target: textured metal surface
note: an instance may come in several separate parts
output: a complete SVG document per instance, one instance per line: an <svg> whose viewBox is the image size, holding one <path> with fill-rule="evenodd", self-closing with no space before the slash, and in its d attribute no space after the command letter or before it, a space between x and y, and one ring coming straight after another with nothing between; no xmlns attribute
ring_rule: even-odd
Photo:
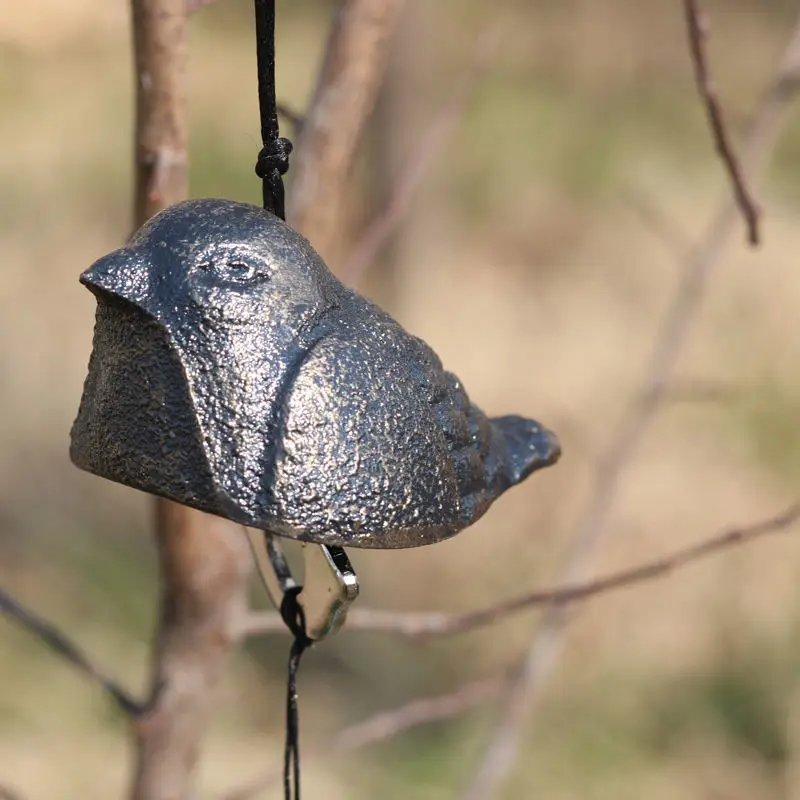
<svg viewBox="0 0 800 800"><path fill-rule="evenodd" d="M301 540L343 546L389 548L417 546L445 539L476 521L502 492L559 458L557 438L535 421L513 416L488 420L425 342L407 333L390 316L336 280L306 240L273 215L249 204L209 199L180 203L153 218L137 232L127 246L96 262L81 278L98 302L94 345L79 412L72 431L71 457L76 465L103 477L262 529Z"/></svg>

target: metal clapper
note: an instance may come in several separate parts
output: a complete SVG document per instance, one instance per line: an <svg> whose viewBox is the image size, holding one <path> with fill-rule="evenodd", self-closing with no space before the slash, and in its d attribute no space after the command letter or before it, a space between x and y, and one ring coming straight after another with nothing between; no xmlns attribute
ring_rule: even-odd
<svg viewBox="0 0 800 800"><path fill-rule="evenodd" d="M303 586L297 599L304 610L307 636L313 640L319 640L338 630L344 623L348 609L357 597L359 591L358 578L344 549L340 547L314 544L301 543L304 563L304 574L302 584L294 579L278 538L270 532L248 528L248 534L260 576L274 605L279 609L285 592L298 586Z"/></svg>

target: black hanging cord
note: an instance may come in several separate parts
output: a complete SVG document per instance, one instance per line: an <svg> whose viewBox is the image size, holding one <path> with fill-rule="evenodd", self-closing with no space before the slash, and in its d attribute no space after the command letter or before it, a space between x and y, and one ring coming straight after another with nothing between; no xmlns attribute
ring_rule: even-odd
<svg viewBox="0 0 800 800"><path fill-rule="evenodd" d="M306 633L304 610L297 599L302 587L293 587L285 592L281 605L280 612L285 623L294 636L289 658L286 706L286 743L284 761L284 791L286 800L292 800L292 782L296 800L300 800L299 726L298 701L296 686L296 677L302 655L312 643Z"/></svg>
<svg viewBox="0 0 800 800"><path fill-rule="evenodd" d="M280 137L275 84L275 0L254 0L255 10L259 103L263 146L259 154L255 169L256 173L263 183L263 206L285 220L284 188L282 178L288 169L292 144L288 139Z"/></svg>
<svg viewBox="0 0 800 800"><path fill-rule="evenodd" d="M275 84L275 0L254 0L256 29L259 104L263 147L259 154L255 170L263 185L263 207L285 220L284 188L282 178L288 169L292 144L288 139L280 137ZM280 610L282 618L294 637L289 657L286 706L286 736L284 766L284 791L286 800L300 800L299 723L296 677L302 655L312 642L307 636L303 609L297 599L302 587L294 587L285 591Z"/></svg>
<svg viewBox="0 0 800 800"><path fill-rule="evenodd" d="M255 170L263 185L263 207L285 220L284 188L282 178L288 169L292 144L288 139L280 137L275 84L275 0L254 0L256 29L259 104L263 147L259 154ZM294 799L300 800L299 723L296 677L302 655L312 643L306 632L304 611L297 599L302 587L294 587L285 591L280 610L281 616L294 637L289 657L286 706L286 736L284 766L284 790L286 800L292 800L294 787Z"/></svg>

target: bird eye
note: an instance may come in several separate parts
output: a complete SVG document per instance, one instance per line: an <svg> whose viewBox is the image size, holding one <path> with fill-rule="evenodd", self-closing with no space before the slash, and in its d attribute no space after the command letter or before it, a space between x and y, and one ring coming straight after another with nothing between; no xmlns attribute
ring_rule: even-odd
<svg viewBox="0 0 800 800"><path fill-rule="evenodd" d="M236 282L250 282L259 277L259 272L254 266L241 261L229 261L219 266L217 271L224 279Z"/></svg>
<svg viewBox="0 0 800 800"><path fill-rule="evenodd" d="M252 258L246 259L233 257L225 258L212 258L200 260L197 266L203 272L210 273L223 282L242 285L248 285L269 279L270 275L268 265Z"/></svg>

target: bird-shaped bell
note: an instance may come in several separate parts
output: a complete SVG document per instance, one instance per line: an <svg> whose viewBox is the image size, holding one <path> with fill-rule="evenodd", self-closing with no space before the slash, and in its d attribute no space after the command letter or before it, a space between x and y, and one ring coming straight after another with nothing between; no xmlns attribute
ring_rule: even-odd
<svg viewBox="0 0 800 800"><path fill-rule="evenodd" d="M560 456L557 438L537 422L514 415L490 419L471 402L459 380L445 369L433 351L373 304L339 282L304 238L273 214L249 204L217 199L183 201L153 217L120 249L98 261L80 277L98 299L93 349L78 415L72 430L71 457L76 465L95 474L276 535L327 546L332 568L345 568L339 584L349 582L342 547L410 548L444 540L475 522L501 493ZM290 576L275 569L280 550L272 549L269 560L284 589Z"/></svg>

